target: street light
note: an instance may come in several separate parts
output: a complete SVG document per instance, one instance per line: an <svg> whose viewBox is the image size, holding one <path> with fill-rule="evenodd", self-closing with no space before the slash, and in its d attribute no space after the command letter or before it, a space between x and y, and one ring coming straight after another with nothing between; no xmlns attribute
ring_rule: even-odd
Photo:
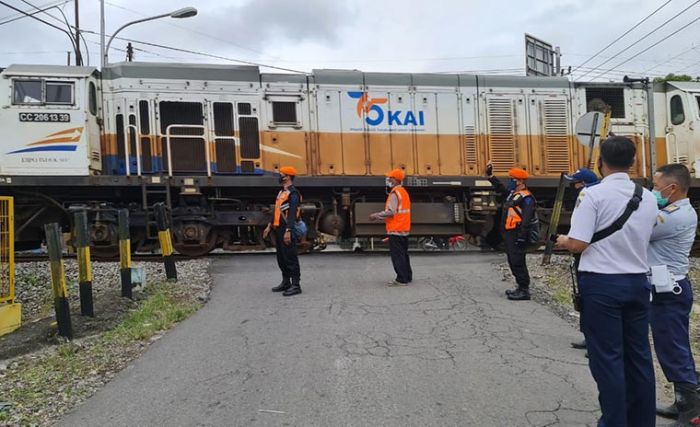
<svg viewBox="0 0 700 427"><path fill-rule="evenodd" d="M150 17L137 20L125 24L116 30L109 40L102 52L102 61L101 68L103 69L108 63L108 54L109 48L113 40L119 32L125 28L135 24L167 17L180 19L181 18L187 18L196 16L198 12L196 8L192 7L187 7L168 13ZM104 40L104 16L102 16L102 40ZM104 0L100 1L102 5Z"/></svg>

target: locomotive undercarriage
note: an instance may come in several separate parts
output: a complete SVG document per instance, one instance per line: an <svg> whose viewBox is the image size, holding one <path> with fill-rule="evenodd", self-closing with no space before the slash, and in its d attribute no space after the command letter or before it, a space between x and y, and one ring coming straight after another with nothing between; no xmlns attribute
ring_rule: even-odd
<svg viewBox="0 0 700 427"><path fill-rule="evenodd" d="M273 177L251 177L251 185L231 186L203 183L195 179L179 178L156 185L152 182L111 182L112 185L93 185L89 182L74 186L54 185L29 185L6 187L15 198L16 246L18 250L40 249L44 238L43 224L59 221L68 241L74 211L87 209L94 257L115 258L119 255L117 209L129 208L132 251L144 253L157 252L159 247L154 211L155 203L165 203L170 216L173 246L180 254L196 257L220 249L227 251L253 251L273 247L273 241L263 239L263 230L271 220L274 196L278 190ZM499 200L491 187L475 181L470 184L441 187L425 185L407 186L412 198L412 235L417 246L424 249L462 249L467 242L476 245L497 247L500 241L499 224ZM300 180L299 187L303 194L302 216L308 227L308 234L301 244L301 251L323 250L331 242L347 249L372 249L381 244L384 233L383 224L369 221L368 214L383 209L386 191L375 177L372 183L348 187L322 185L323 181ZM531 189L538 200L538 209L543 236L548 225L556 188L553 181L531 182ZM575 193L569 190L565 199L559 230L565 231L575 202ZM265 186L253 185L253 179L265 181Z"/></svg>
<svg viewBox="0 0 700 427"><path fill-rule="evenodd" d="M6 185L3 193L15 196L15 233L17 250L28 250L40 248L44 239L43 225L52 222L60 223L68 241L74 211L87 209L90 226L93 255L102 258L115 258L119 255L117 209L129 208L132 251L149 253L158 251L158 236L154 213L155 204L164 202L170 215L173 245L178 253L190 256L200 256L218 249L229 251L253 251L272 247L274 242L262 239L263 231L272 218L273 200L279 188L274 176L250 176L228 181L207 181L200 178L175 177L157 182L155 178L142 178L135 180L94 177L68 179L64 181L54 178L37 183L35 178L13 177L12 185ZM484 246L498 247L501 239L499 228L499 200L491 186L470 178L464 178L459 184L449 180L450 186L436 186L416 179L407 183L412 202L412 235L415 244L425 249L461 248L467 243ZM301 244L301 251L323 250L329 242L345 249L374 249L385 236L383 223L369 221L368 214L382 209L387 190L378 178L320 178L306 177L297 183L304 197L301 208L302 217L308 226L308 234ZM541 236L545 238L556 190L556 180L535 180L530 181L530 188L538 201ZM571 189L565 195L559 231L566 232L577 194Z"/></svg>

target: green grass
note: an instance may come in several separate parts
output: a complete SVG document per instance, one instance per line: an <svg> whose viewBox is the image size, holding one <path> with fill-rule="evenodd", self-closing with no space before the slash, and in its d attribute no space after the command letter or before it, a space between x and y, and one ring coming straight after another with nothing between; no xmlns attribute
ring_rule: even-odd
<svg viewBox="0 0 700 427"><path fill-rule="evenodd" d="M85 340L79 344L67 343L60 345L38 358L24 357L18 360L18 365L5 371L6 376L0 379L0 400L11 402L14 406L8 411L0 412L0 423L15 422L21 425L41 424L43 418L41 414L47 411L56 412L50 402L58 397L73 400L77 397L86 397L93 393L89 381L79 382L82 379L99 376L107 372L114 372L122 368L124 355L138 351L137 343L148 339L160 331L171 328L178 322L186 318L200 307L201 303L178 295L176 287L171 282L149 286L145 291L137 307L128 313L124 320L112 330Z"/></svg>
<svg viewBox="0 0 700 427"><path fill-rule="evenodd" d="M548 288L553 300L559 305L564 306L568 308L573 309L571 298L571 285L569 277L564 270L556 267L547 268L547 270L544 279L544 283Z"/></svg>

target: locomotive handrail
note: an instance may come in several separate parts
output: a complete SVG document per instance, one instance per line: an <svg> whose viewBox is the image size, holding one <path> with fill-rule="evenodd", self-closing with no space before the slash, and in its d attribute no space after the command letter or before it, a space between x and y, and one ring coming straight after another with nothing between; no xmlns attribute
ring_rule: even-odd
<svg viewBox="0 0 700 427"><path fill-rule="evenodd" d="M129 142L130 136L128 130L133 128L134 132L134 142L136 150L137 176L141 177L142 173L141 164L141 160L142 152L139 139L139 132L137 126L133 124L126 124L125 126L127 130L126 134L128 138L125 138L125 156L126 176L130 176L130 159L129 152L130 140Z"/></svg>
<svg viewBox="0 0 700 427"><path fill-rule="evenodd" d="M675 150L675 157L673 161L670 163L678 163L679 161L679 155L677 139L675 133L671 132L667 132L665 136L666 140L666 145L667 153L671 153L670 147L671 135L673 138L673 143Z"/></svg>
<svg viewBox="0 0 700 427"><path fill-rule="evenodd" d="M172 176L172 167L171 144L170 138L171 136L171 128L196 129L202 129L202 135L175 135L178 137L201 139L204 141L206 166L207 170L207 176L211 177L210 153L209 150L209 142L206 136L206 128L202 125L186 125L172 124L166 127L166 144L168 160L168 172L169 176Z"/></svg>
<svg viewBox="0 0 700 427"><path fill-rule="evenodd" d="M642 171L643 177L646 178L648 177L647 169L646 146L646 141L648 136L647 131L648 131L648 127L644 125L635 125L635 131L641 131L639 132L642 136L641 141ZM652 171L655 166L651 165Z"/></svg>

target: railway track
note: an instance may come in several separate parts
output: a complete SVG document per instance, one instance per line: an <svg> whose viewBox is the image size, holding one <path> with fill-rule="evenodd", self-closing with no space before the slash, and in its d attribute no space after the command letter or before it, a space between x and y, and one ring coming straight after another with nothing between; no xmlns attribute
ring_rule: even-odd
<svg viewBox="0 0 700 427"><path fill-rule="evenodd" d="M203 256L197 257L179 254L174 254L175 261L183 261L202 258L224 258L233 256L270 254L274 253L274 249L269 249L260 251L229 251L213 252ZM441 249L433 249L411 248L410 253L431 254L446 254L462 252L465 253L481 253L484 251L474 248L468 248L463 250ZM36 254L16 253L15 258L16 263L48 261L48 254ZM162 262L162 256L159 254L137 254L131 256L132 261L147 262ZM300 255L315 253L332 254L353 252L353 249L343 249L329 246L328 248L322 251L314 251L300 252ZM389 249L381 248L377 248L379 249L356 251L365 254L369 254L373 253L382 254L386 254ZM93 257L93 262L118 262L120 258L107 258ZM76 254L63 254L63 259L76 259ZM530 253L541 254L544 250L539 249L530 251ZM555 251L552 253L563 255L564 251Z"/></svg>

